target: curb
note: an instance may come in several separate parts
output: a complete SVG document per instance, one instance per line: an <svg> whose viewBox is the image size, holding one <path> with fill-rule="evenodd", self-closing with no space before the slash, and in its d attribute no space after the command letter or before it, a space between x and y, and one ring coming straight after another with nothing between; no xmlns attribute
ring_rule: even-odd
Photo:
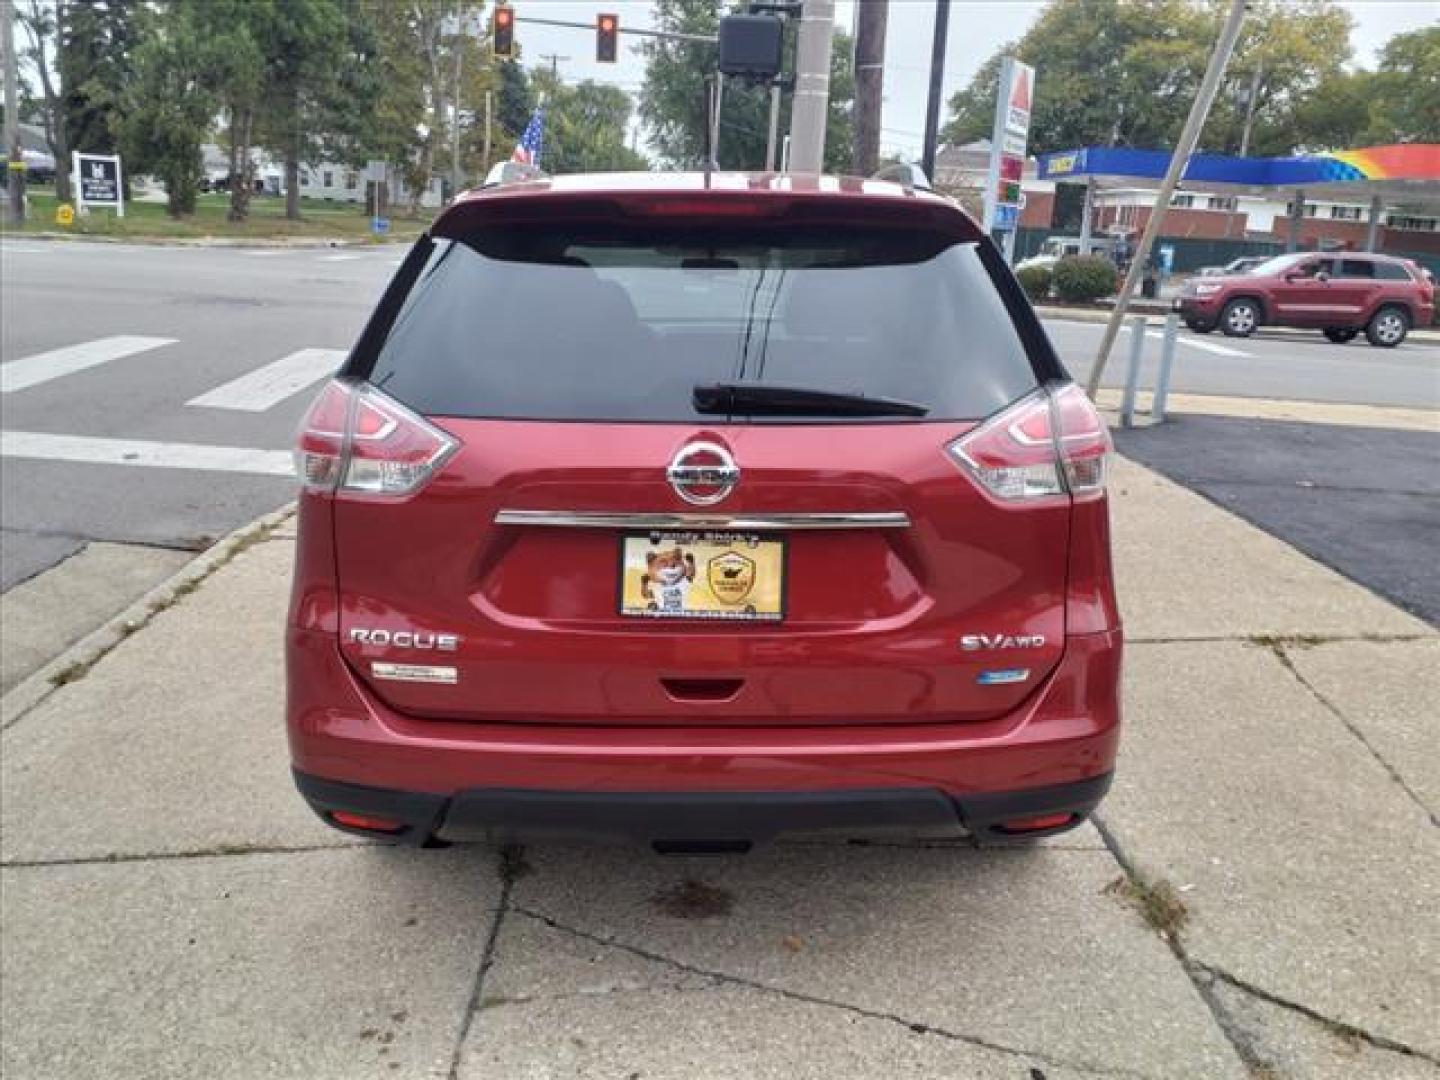
<svg viewBox="0 0 1440 1080"><path fill-rule="evenodd" d="M1064 307L1049 305L1034 306L1035 314L1039 319L1100 324L1108 322L1112 313L1108 310ZM1440 343L1440 327L1412 328L1407 340L1428 343ZM1147 326L1162 327L1165 321L1165 313L1138 311L1132 309L1127 312L1125 319L1127 325L1132 318L1138 315L1145 315ZM1307 333L1301 328L1277 328L1293 333L1302 334ZM1286 340L1283 338L1269 338L1262 334L1259 340Z"/></svg>
<svg viewBox="0 0 1440 1080"><path fill-rule="evenodd" d="M123 641L143 629L158 615L236 557L253 542L280 527L296 513L296 503L292 503L243 525L197 556L169 578L145 593L131 605L72 645L17 684L0 699L0 730L7 729L58 690L68 681L57 677L76 669L88 670Z"/></svg>
<svg viewBox="0 0 1440 1080"><path fill-rule="evenodd" d="M408 246L410 241L332 238L306 238L302 239L278 238L186 237L126 236L48 232L24 233L4 231L0 236L6 243L36 241L60 243L91 243L161 247L190 247L236 249L252 248L292 250L324 250L338 248L376 248Z"/></svg>

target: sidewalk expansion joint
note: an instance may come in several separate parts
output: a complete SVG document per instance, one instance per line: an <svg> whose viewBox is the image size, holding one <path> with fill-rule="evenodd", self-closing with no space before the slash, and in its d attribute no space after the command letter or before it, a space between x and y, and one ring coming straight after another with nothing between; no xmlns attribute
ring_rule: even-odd
<svg viewBox="0 0 1440 1080"><path fill-rule="evenodd" d="M867 1019L900 1025L917 1035L928 1035L1031 1062L1103 1077L1122 1077L1145 1080L1149 1074L1125 1068L1059 1057L1047 1052L1030 1050L951 1030L891 1013L825 997L779 987L753 979L691 964L605 934L596 933L565 924L549 916L515 903L510 909L514 913L576 938L668 967L678 972L712 981L717 986L732 986L753 990L798 1003L825 1007Z"/></svg>
<svg viewBox="0 0 1440 1080"><path fill-rule="evenodd" d="M258 855L300 854L382 846L367 841L343 842L308 845L269 845L223 844L208 848L169 852L118 854L47 859L0 860L0 869L38 869L62 867L156 862Z"/></svg>
<svg viewBox="0 0 1440 1080"><path fill-rule="evenodd" d="M1270 1075L1274 1068L1230 1015L1208 982L1200 977L1188 955L1179 932L1184 915L1176 914L1168 928L1155 927L1212 1017L1217 1027L1246 1069L1254 1076ZM1091 820L1110 853L1122 870L1132 890L1140 895L1150 892L1155 886L1146 879L1110 829L1098 814L1092 814ZM1154 926L1154 922L1147 917L1147 922Z"/></svg>
<svg viewBox="0 0 1440 1080"><path fill-rule="evenodd" d="M1432 640L1440 636L1440 630L1426 633L1363 633L1359 634L1303 633L1281 634L1253 633L1180 636L1126 637L1125 645L1179 645L1239 643L1271 648L1277 645L1307 647L1325 644L1359 643L1378 644L1407 643Z"/></svg>
<svg viewBox="0 0 1440 1080"><path fill-rule="evenodd" d="M1309 1007L1274 994L1220 969L1199 961L1190 960L1187 965L1204 977L1218 981L1263 1002L1306 1018L1345 1040L1362 1042L1376 1049L1397 1054L1440 1066L1440 1057L1384 1036L1374 1034L1365 1030L1327 1016Z"/></svg>
<svg viewBox="0 0 1440 1080"><path fill-rule="evenodd" d="M1426 804L1419 794L1369 740L1360 728L1337 706L1317 688L1305 678L1286 651L1287 643L1277 638L1266 642L1256 642L1268 646L1280 664L1319 704L1339 721L1344 727L1365 749L1384 770L1391 779L1428 818L1432 826L1440 827L1440 814Z"/></svg>
<svg viewBox="0 0 1440 1080"><path fill-rule="evenodd" d="M498 855L498 869L501 885L501 893L483 946L479 963L458 1031L447 1074L448 1080L458 1080L465 1047L480 1011L484 986L490 971L493 967L499 935L508 914L513 910L512 895L515 882L530 871L523 857L523 848L518 845L510 844L500 848Z"/></svg>

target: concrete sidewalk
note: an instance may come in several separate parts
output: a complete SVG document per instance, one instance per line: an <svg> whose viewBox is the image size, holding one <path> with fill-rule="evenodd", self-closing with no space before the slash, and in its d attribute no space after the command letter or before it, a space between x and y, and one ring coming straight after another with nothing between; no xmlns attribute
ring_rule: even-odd
<svg viewBox="0 0 1440 1080"><path fill-rule="evenodd" d="M1440 634L1159 475L1121 460L1114 475L1116 549L1128 634L1127 731L1117 783L1096 824L1028 851L979 852L955 844L782 844L742 859L674 860L620 848L394 850L356 841L319 826L290 788L282 727L281 632L293 539L287 525L232 547L93 664L67 671L64 685L7 697L0 760L3 829L0 1070L7 1078L162 1077L504 1077L707 1078L1432 1077L1440 1075L1440 829L1434 703L1440 699Z"/></svg>

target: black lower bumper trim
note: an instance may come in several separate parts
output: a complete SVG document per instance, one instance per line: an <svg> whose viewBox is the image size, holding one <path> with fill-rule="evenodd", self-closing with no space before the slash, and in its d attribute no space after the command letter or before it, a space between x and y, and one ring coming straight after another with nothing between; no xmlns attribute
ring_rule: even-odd
<svg viewBox="0 0 1440 1080"><path fill-rule="evenodd" d="M1068 813L1073 816L1063 824L1026 836L1042 836L1065 831L1084 820L1109 789L1110 773L1063 785L954 797L938 789L912 788L819 791L679 792L580 792L522 789L480 789L461 791L452 797L359 786L295 772L297 786L316 812L331 825L357 834L412 843L434 840L499 840L559 836L606 836L640 841L667 850L770 841L785 833L835 832L857 836L876 833L959 835L967 831L982 843L1015 839L1003 826L1008 821ZM373 815L403 824L402 831L387 836L345 827L330 816L336 811Z"/></svg>

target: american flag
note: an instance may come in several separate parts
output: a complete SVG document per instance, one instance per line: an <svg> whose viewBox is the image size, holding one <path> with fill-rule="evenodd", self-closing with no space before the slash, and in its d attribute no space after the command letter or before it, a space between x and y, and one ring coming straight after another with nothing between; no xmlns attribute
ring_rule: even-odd
<svg viewBox="0 0 1440 1080"><path fill-rule="evenodd" d="M543 107L536 107L512 155L512 161L538 167L540 163L543 143L544 115Z"/></svg>

